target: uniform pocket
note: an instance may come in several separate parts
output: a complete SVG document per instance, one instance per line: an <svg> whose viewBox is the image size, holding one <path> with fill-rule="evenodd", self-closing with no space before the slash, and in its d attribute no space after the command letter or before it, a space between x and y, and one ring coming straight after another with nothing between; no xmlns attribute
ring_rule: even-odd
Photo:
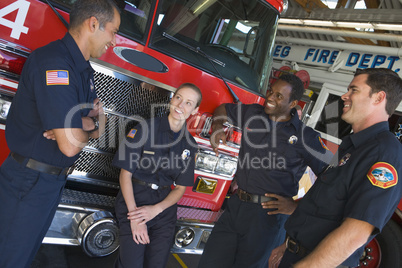
<svg viewBox="0 0 402 268"><path fill-rule="evenodd" d="M20 188L19 189L19 197L21 200L30 193L32 189L34 189L38 182L40 177L40 173L35 171L29 170L24 173L24 177L19 177L15 178L15 186ZM29 168L24 168L27 169Z"/></svg>
<svg viewBox="0 0 402 268"><path fill-rule="evenodd" d="M142 170L153 174L154 172L155 174L158 169L158 165L160 164L161 158L158 152L144 150L144 151L139 161L139 168Z"/></svg>
<svg viewBox="0 0 402 268"><path fill-rule="evenodd" d="M9 186L9 191L18 199L22 200L34 187L37 183L39 179L39 172L33 170L23 166L11 158L10 157L5 160L1 169L3 179L7 181Z"/></svg>
<svg viewBox="0 0 402 268"><path fill-rule="evenodd" d="M316 195L315 197L317 209L317 215L325 216L328 220L341 221L343 218L343 213L347 200L347 189L338 173L334 170L326 173L320 179L316 181L318 191L315 191Z"/></svg>

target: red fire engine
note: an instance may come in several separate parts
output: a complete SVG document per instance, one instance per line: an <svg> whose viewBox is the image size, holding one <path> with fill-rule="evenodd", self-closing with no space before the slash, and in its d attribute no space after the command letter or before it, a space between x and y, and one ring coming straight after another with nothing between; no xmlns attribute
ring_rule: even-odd
<svg viewBox="0 0 402 268"><path fill-rule="evenodd" d="M166 106L175 88L185 82L191 82L200 87L203 93L203 100L198 114L189 119L188 128L200 146L196 161L196 168L193 188L189 187L179 203L176 238L171 252L200 254L216 220L219 216L236 169L241 131L235 126L227 125L228 145L220 147L220 153L217 157L211 150L209 143L211 114L218 105L229 102L256 103L263 104L265 91L269 83L271 71L277 22L284 5L282 0L117 0L121 11L121 23L116 47L110 49L99 59L90 60L95 72L95 84L99 97L104 104L107 119L106 133L98 140L90 140L76 163L74 172L70 175L53 222L45 238L44 243L80 245L89 256L105 256L118 249L118 231L112 214L114 198L118 190L118 169L110 164L121 138L141 119L162 115L167 112ZM25 61L31 51L63 36L67 30L68 13L74 0L1 0L0 8L0 163L8 156L8 151L4 135L7 112L17 88L19 76ZM379 255L372 257L379 263L380 250L378 246ZM367 255L363 260L374 263ZM368 256L375 255L367 251Z"/></svg>

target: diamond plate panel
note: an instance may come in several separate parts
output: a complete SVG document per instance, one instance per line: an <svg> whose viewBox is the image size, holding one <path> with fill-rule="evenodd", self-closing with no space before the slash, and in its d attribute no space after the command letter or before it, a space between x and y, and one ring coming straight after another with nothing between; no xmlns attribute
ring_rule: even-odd
<svg viewBox="0 0 402 268"><path fill-rule="evenodd" d="M100 72L95 72L95 86L99 97L106 111L107 120L105 133L98 139L90 139L87 146L92 150L84 150L75 164L75 170L88 175L88 176L95 175L105 181L118 183L119 169L115 167L111 164L114 154L117 150L119 141L126 136L127 131L137 124L137 121L126 117L133 117L147 119L154 115L159 117L168 113L168 104L170 100L170 92L159 88L157 90L141 88L141 81L128 78L122 79Z"/></svg>

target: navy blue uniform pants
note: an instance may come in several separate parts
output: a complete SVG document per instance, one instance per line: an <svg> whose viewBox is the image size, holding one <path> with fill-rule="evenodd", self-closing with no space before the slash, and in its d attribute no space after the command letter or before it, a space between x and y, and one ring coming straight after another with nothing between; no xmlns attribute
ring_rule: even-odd
<svg viewBox="0 0 402 268"><path fill-rule="evenodd" d="M66 180L66 175L57 176L38 172L23 166L9 156L4 162L0 168L0 213L1 217L0 224L0 267L5 268L16 268L29 267L39 248L56 212Z"/></svg>
<svg viewBox="0 0 402 268"><path fill-rule="evenodd" d="M249 203L241 201L236 195L232 195L228 201L227 207L215 225L209 238L199 263L199 268L227 268L225 267L253 268L268 267L268 259L273 249L282 244L285 239L285 231L283 226L288 216L283 214L273 215L267 215L268 210L262 208L261 204Z"/></svg>
<svg viewBox="0 0 402 268"><path fill-rule="evenodd" d="M120 230L120 240L119 255L115 264L115 268L165 268L174 239L175 226L177 218L177 205L173 205L165 210L150 221L146 223L149 237L151 242L145 245L141 244L137 244L134 242L129 220L127 218L128 211L122 195L120 191L116 199L116 215ZM134 194L137 207L145 205L155 204L163 200L169 193L171 189L157 190L153 190L146 186L134 184Z"/></svg>

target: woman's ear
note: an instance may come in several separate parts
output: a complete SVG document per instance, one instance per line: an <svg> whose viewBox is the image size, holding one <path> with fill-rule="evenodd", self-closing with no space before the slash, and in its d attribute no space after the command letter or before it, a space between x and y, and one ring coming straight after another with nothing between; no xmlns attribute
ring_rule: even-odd
<svg viewBox="0 0 402 268"><path fill-rule="evenodd" d="M198 112L199 108L198 106L197 108L195 108L191 114L192 115L194 115Z"/></svg>

